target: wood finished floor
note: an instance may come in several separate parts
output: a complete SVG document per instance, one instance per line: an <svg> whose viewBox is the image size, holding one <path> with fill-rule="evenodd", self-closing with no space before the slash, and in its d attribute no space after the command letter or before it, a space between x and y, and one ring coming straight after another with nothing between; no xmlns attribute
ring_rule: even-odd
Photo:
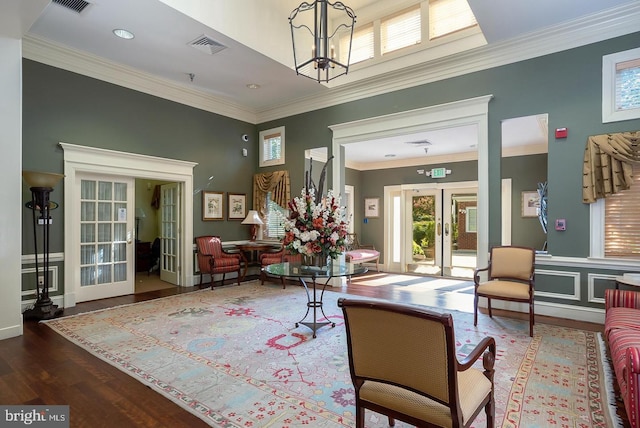
<svg viewBox="0 0 640 428"><path fill-rule="evenodd" d="M0 341L0 404L56 405L61 404L70 406L71 427L207 427L204 422L121 371L97 358L62 337L46 326L33 321L24 322L24 335ZM409 303L425 304L443 307L450 307L453 300L444 293L436 291L428 292L410 287L387 284L364 285L355 281L337 290L352 295L374 297ZM195 291L199 287L171 288L83 303L65 310L64 316ZM603 325L540 316L535 321L592 331L603 331ZM525 314L506 313L494 310L494 316L526 317ZM621 404L617 413L624 419L624 411ZM459 301L468 306L463 296Z"/></svg>

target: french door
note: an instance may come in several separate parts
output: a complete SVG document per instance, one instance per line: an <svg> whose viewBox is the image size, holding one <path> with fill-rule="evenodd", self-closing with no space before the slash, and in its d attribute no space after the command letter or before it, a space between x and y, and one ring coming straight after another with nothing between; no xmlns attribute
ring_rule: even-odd
<svg viewBox="0 0 640 428"><path fill-rule="evenodd" d="M176 183L161 185L160 214L161 232L160 241L161 239L160 257L160 276L162 280L179 286L180 270L179 262L180 260L180 243L181 235L179 226L180 224L180 186Z"/></svg>
<svg viewBox="0 0 640 428"><path fill-rule="evenodd" d="M398 271L441 276L472 277L477 260L477 188L474 183L449 183L414 186L410 189L404 189L390 193L391 218L390 237L387 241L390 248L391 258L389 268Z"/></svg>
<svg viewBox="0 0 640 428"><path fill-rule="evenodd" d="M134 211L134 179L112 176L83 173L76 175L76 186L79 188L77 206L80 221L75 225L78 229L74 235L79 237L79 285L76 296L76 302L94 300L134 293L133 239Z"/></svg>

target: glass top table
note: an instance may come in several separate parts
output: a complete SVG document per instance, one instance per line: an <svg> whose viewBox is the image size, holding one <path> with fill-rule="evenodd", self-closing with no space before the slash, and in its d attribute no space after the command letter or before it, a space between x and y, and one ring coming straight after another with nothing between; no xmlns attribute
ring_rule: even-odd
<svg viewBox="0 0 640 428"><path fill-rule="evenodd" d="M326 286L331 278L357 275L366 273L368 269L364 266L341 262L331 262L326 266L322 267L308 266L297 263L291 263L287 262L268 265L263 268L266 273L270 275L289 278L298 278L305 289L307 296L307 311L300 321L295 323L296 328L301 324L310 328L313 333L313 338L316 338L316 331L324 325L330 325L335 328L335 323L330 321L323 310L323 304L322 300ZM319 297L317 294L317 278L327 279L323 285ZM318 321L318 310L323 316L325 321ZM305 279L311 279L312 288L310 288ZM312 311L312 319L306 322L305 320Z"/></svg>

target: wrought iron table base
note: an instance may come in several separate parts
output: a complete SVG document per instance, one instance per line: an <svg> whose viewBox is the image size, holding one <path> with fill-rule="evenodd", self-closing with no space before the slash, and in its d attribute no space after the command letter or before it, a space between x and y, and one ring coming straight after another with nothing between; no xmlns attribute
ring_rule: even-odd
<svg viewBox="0 0 640 428"><path fill-rule="evenodd" d="M313 297L311 296L309 288L307 284L302 277L298 278L304 287L306 292L308 301L307 304L307 311L300 321L295 323L296 329L301 324L306 326L312 330L313 334L312 338L316 338L316 331L323 326L330 324L332 328L335 327L335 322L329 321L323 309L323 297L326 286L331 278L329 278L323 286L319 299L317 299L317 285L315 276L312 277L313 285ZM326 321L318 321L318 308L322 315ZM312 321L304 321L312 310L313 314Z"/></svg>

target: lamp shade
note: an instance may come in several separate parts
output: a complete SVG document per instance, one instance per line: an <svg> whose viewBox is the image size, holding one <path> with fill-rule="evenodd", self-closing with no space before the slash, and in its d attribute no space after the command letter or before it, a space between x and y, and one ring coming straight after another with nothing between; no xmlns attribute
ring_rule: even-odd
<svg viewBox="0 0 640 428"><path fill-rule="evenodd" d="M146 218L146 214L144 210L141 208L137 208L136 211L136 218L142 219Z"/></svg>
<svg viewBox="0 0 640 428"><path fill-rule="evenodd" d="M250 210L245 218L241 223L242 224L259 225L263 225L264 223L261 219L257 211L255 210Z"/></svg>
<svg viewBox="0 0 640 428"><path fill-rule="evenodd" d="M22 174L24 180L29 187L33 187L52 188L64 177L64 174L50 173L39 172L33 171L23 171Z"/></svg>

